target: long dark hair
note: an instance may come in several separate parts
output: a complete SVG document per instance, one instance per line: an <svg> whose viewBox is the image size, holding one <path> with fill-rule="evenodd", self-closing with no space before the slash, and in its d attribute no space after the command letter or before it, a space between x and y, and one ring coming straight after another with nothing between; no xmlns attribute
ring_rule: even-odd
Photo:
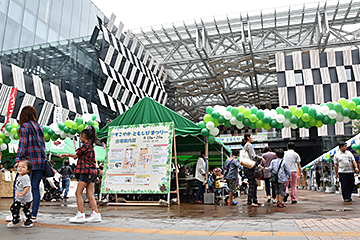
<svg viewBox="0 0 360 240"><path fill-rule="evenodd" d="M81 134L84 134L87 140L91 142L92 144L96 144L99 145L100 143L99 138L98 140L97 135L94 127L92 126L88 126L83 130L82 129Z"/></svg>
<svg viewBox="0 0 360 240"><path fill-rule="evenodd" d="M20 128L23 123L26 123L30 121L38 122L37 112L36 111L34 107L30 106L26 106L21 110L19 122ZM20 129L19 127L18 133L20 133Z"/></svg>
<svg viewBox="0 0 360 240"><path fill-rule="evenodd" d="M244 136L244 138L242 140L241 145L244 146L245 146L245 145L250 137L251 137L251 134L246 133Z"/></svg>

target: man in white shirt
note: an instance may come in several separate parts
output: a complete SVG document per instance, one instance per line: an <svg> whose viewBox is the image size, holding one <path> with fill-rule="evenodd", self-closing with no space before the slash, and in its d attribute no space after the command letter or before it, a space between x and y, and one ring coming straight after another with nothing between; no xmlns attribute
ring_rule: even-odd
<svg viewBox="0 0 360 240"><path fill-rule="evenodd" d="M345 142L341 141L338 144L340 151L337 152L334 157L335 178L339 178L341 185L342 195L344 202L350 202L352 201L351 197L354 186L354 170L357 174L359 171L358 166L353 155L350 151L347 150L347 146Z"/></svg>
<svg viewBox="0 0 360 240"><path fill-rule="evenodd" d="M198 183L198 188L196 196L196 203L203 203L203 195L205 191L204 181L206 177L205 156L205 151L201 151L201 154L197 161L196 167L195 178L197 179Z"/></svg>
<svg viewBox="0 0 360 240"><path fill-rule="evenodd" d="M291 180L292 178L291 185L291 196L292 204L296 204L297 202L296 198L297 178L297 174L298 168L300 173L300 177L303 177L300 164L301 160L300 156L294 151L295 147L295 143L291 142L290 141L287 145L287 151L285 151L284 158L285 161L288 165L290 169L291 173ZM288 188L289 182L286 182L286 190L287 196L283 199L285 203L288 195Z"/></svg>

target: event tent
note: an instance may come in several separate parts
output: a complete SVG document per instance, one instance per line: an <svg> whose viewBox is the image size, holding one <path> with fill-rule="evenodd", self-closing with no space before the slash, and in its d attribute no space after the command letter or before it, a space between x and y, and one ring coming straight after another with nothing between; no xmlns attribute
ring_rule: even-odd
<svg viewBox="0 0 360 240"><path fill-rule="evenodd" d="M164 122L174 122L176 139L177 155L200 155L201 150L205 150L204 143L204 138L201 134L201 129L196 124L150 98L145 97L121 115L119 116L106 126L97 132L97 134L99 139L107 137L109 126L116 126L140 124ZM217 156L220 154L222 147L229 153L232 151L221 142L217 140L214 144L209 144L209 159L211 162L211 153L218 152Z"/></svg>

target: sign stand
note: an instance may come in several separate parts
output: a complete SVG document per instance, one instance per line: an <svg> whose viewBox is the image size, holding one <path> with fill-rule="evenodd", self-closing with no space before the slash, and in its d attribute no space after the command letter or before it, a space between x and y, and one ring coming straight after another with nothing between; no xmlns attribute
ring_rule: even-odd
<svg viewBox="0 0 360 240"><path fill-rule="evenodd" d="M172 159L173 161L174 159L176 175L175 173L176 189L172 192L169 188L169 191L167 195L167 200L165 201L127 201L122 203L118 203L118 198L116 193L115 196L115 203L111 202L109 202L103 205L116 206L121 206L119 205L128 206L141 206L145 205L150 206L160 206L158 205L170 207L170 194L172 193L176 193L177 195L177 202L176 202L179 206L180 202L179 191L178 172L177 157L176 144L175 129L175 125L173 125L173 147L174 156L170 158ZM100 191L99 199L101 202L102 194ZM170 179L170 185L171 187L171 183L172 179Z"/></svg>

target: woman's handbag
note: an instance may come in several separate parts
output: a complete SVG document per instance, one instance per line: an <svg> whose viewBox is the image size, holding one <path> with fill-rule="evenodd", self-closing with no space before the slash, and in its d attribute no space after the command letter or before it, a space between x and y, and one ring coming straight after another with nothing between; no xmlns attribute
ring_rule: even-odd
<svg viewBox="0 0 360 240"><path fill-rule="evenodd" d="M254 167L254 178L256 178L260 180L261 177L263 177L263 171L260 165L256 165L258 166Z"/></svg>
<svg viewBox="0 0 360 240"><path fill-rule="evenodd" d="M249 169L255 168L254 167L256 163L256 162L251 159L247 151L246 150L245 148L244 150L240 150L240 165L241 165Z"/></svg>

